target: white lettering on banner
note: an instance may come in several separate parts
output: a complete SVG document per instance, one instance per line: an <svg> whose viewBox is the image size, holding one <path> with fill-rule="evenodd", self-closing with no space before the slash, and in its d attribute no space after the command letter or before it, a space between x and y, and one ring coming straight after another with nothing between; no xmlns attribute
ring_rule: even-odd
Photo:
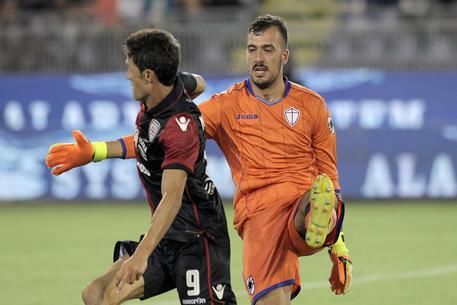
<svg viewBox="0 0 457 305"><path fill-rule="evenodd" d="M70 101L64 106L63 111L62 117L61 124L64 129L70 130L77 129L81 129L85 126L85 122L83 109L81 103L80 103L76 101Z"/></svg>
<svg viewBox="0 0 457 305"><path fill-rule="evenodd" d="M117 128L121 125L135 127L135 119L139 109L138 103L131 101L126 101L122 103L106 100L95 100L87 103L73 100L63 104L62 113L59 119L62 125L57 128L62 128L67 130L80 129L87 127L92 127L99 130L109 130ZM6 129L12 131L20 131L29 128L38 131L46 130L49 126L49 119L58 115L54 112L56 107L51 107L50 101L38 100L33 100L28 103L22 103L12 100L5 103L5 107L1 109L0 118L4 123ZM31 119L30 122L26 119L29 115ZM89 115L85 112L86 108Z"/></svg>
<svg viewBox="0 0 457 305"><path fill-rule="evenodd" d="M111 166L112 170L111 175L112 179L112 183L110 188L112 193L113 197L123 199L135 199L142 190L137 171L135 165L135 160L133 159L131 160L111 160L113 161Z"/></svg>
<svg viewBox="0 0 457 305"><path fill-rule="evenodd" d="M397 156L398 172L398 197L408 197L410 198L422 196L426 183L426 178L422 175L415 175L415 169L416 161L415 155L408 153L404 153Z"/></svg>
<svg viewBox="0 0 457 305"><path fill-rule="evenodd" d="M19 151L14 149L10 150L4 143L0 143L0 154L6 156L5 163L0 163L0 200L28 200L37 198L45 194L47 190L47 185L43 175L47 174L42 164L42 159L36 156L31 150L23 151ZM7 165L5 170L5 165Z"/></svg>
<svg viewBox="0 0 457 305"><path fill-rule="evenodd" d="M448 155L444 154L439 154L435 159L432 165L430 176L430 181L428 187L428 194L432 197L444 197L451 198L457 196L457 182L453 165L452 160Z"/></svg>
<svg viewBox="0 0 457 305"><path fill-rule="evenodd" d="M376 129L381 127L383 123L385 115L387 111L387 106L385 102L381 100L365 100L359 104L359 124L361 128L366 129Z"/></svg>
<svg viewBox="0 0 457 305"><path fill-rule="evenodd" d="M360 128L367 129L376 129L380 128L385 124L392 129L407 129L416 130L422 128L424 124L426 105L425 101L420 99L405 100L397 99L390 100L372 99L364 99L359 101L349 100L334 100L328 103L336 128L343 130L352 127L350 126L357 123Z"/></svg>
<svg viewBox="0 0 457 305"><path fill-rule="evenodd" d="M4 109L3 117L5 124L6 127L14 131L19 131L23 129L25 125L25 119L23 110L21 106L21 104L16 101L8 101Z"/></svg>
<svg viewBox="0 0 457 305"><path fill-rule="evenodd" d="M448 155L443 153L436 156L433 160L429 174L428 185L425 177L416 173L416 164L415 157L410 153L399 154L396 158L396 168L398 176L398 185L396 185L392 178L388 158L382 154L375 154L368 162L365 180L361 189L361 194L369 198L387 198L397 196L401 198L427 197L434 198L453 198L457 196L457 181L455 172L456 168L452 158Z"/></svg>
<svg viewBox="0 0 457 305"><path fill-rule="evenodd" d="M32 128L39 131L45 130L47 128L49 120L50 107L48 103L44 101L38 100L34 101L32 101L30 105L30 112L31 118Z"/></svg>
<svg viewBox="0 0 457 305"><path fill-rule="evenodd" d="M82 170L87 179L87 182L85 192L88 198L95 199L102 199L108 195L108 191L105 185L106 180L107 181L110 168L110 164L107 162L99 162L97 163L91 163L83 167L82 166Z"/></svg>
<svg viewBox="0 0 457 305"><path fill-rule="evenodd" d="M394 187L390 173L389 166L387 159L384 155L380 154L375 154L368 162L365 180L361 190L362 195L371 198L387 198L393 196L394 192Z"/></svg>
<svg viewBox="0 0 457 305"><path fill-rule="evenodd" d="M389 115L389 119L388 123L392 128L403 129L420 129L424 124L425 110L426 106L424 100L417 99L407 102L400 100L393 100L390 102Z"/></svg>
<svg viewBox="0 0 457 305"><path fill-rule="evenodd" d="M355 120L356 114L357 108L356 110L356 105L353 101L349 100L339 100L334 102L329 105L329 108L331 104L331 109L332 115L337 126L337 128L346 129L350 127L351 123Z"/></svg>
<svg viewBox="0 0 457 305"><path fill-rule="evenodd" d="M127 126L135 126L135 122L139 109L138 103L136 102L131 101L127 101L121 104L121 106L123 115L123 124Z"/></svg>
<svg viewBox="0 0 457 305"><path fill-rule="evenodd" d="M85 195L86 198L93 199L101 199L111 197L121 199L135 199L142 191L141 185L135 165L135 159L130 160L107 160L101 163L96 163L87 165L81 168L75 168L59 176L52 176L51 195L57 198L68 200L75 199L80 196ZM39 194L36 198L44 194Z"/></svg>
<svg viewBox="0 0 457 305"><path fill-rule="evenodd" d="M63 174L59 176L52 176L51 192L54 197L68 200L76 198L79 194L81 189L80 168L76 168Z"/></svg>
<svg viewBox="0 0 457 305"><path fill-rule="evenodd" d="M110 101L94 101L89 105L88 109L90 113L91 117L91 124L94 128L103 130L115 128L119 124L120 120L120 111L118 105Z"/></svg>

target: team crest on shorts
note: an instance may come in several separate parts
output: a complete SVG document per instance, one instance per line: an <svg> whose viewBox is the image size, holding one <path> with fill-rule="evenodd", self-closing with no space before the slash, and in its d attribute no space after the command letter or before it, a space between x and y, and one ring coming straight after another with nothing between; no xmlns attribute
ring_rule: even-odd
<svg viewBox="0 0 457 305"><path fill-rule="evenodd" d="M246 282L246 286L248 291L250 295L253 295L255 291L255 286L254 281L252 275L251 275L247 278Z"/></svg>
<svg viewBox="0 0 457 305"><path fill-rule="evenodd" d="M153 142L153 141L156 137L160 130L161 126L159 122L157 120L153 119L153 121L152 119L149 125L148 134L148 136L149 142Z"/></svg>
<svg viewBox="0 0 457 305"><path fill-rule="evenodd" d="M284 113L286 120L290 126L294 126L298 121L301 113L300 110L297 109L293 107L291 107L284 110Z"/></svg>

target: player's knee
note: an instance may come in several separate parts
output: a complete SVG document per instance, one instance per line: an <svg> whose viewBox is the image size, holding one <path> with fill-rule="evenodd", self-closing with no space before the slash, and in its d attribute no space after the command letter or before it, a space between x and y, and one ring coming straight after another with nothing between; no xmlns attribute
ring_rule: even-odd
<svg viewBox="0 0 457 305"><path fill-rule="evenodd" d="M103 298L103 294L104 294L102 285L101 285L95 281L94 281L84 288L84 289L82 293L82 298L85 305L98 305L102 304Z"/></svg>

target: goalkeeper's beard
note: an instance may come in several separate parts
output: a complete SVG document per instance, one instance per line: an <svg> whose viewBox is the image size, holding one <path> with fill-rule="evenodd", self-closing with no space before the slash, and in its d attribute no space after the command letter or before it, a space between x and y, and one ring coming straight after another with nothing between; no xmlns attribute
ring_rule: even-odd
<svg viewBox="0 0 457 305"><path fill-rule="evenodd" d="M271 77L269 78L256 78L255 73L255 67L251 70L250 78L253 84L257 87L262 90L269 88L276 82L278 78L282 79L282 75L279 71L276 75L271 75ZM265 66L266 72L272 72L266 67Z"/></svg>

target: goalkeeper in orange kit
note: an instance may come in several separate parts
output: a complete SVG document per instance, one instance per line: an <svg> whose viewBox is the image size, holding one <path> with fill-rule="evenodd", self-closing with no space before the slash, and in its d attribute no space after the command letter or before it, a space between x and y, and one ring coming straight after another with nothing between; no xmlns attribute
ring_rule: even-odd
<svg viewBox="0 0 457 305"><path fill-rule="evenodd" d="M291 82L283 76L283 66L288 62L287 30L282 18L269 15L257 17L248 30L246 52L250 78L234 85L226 91L216 95L199 105L205 124L206 136L216 141L227 159L236 188L234 199L234 225L243 242L243 279L252 304L261 305L288 305L300 290L300 280L298 257L311 255L327 247L333 265L329 279L331 288L337 295L348 293L352 277L352 265L342 232L344 205L341 196L336 158L336 135L331 116L322 97L311 90ZM139 150L132 135L115 141L90 143L78 132L74 132L76 144L61 144L51 148L47 162L55 174L92 161L98 161L108 158L129 158Z"/></svg>

